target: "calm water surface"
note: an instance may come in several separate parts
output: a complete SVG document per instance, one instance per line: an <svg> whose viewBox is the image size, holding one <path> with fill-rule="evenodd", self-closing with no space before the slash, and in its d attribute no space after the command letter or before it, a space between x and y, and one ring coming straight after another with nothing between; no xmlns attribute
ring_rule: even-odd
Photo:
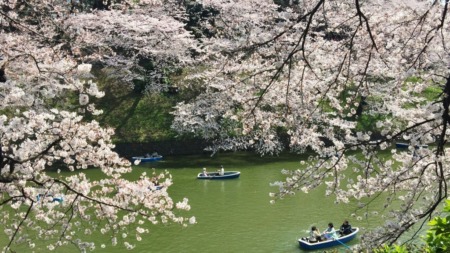
<svg viewBox="0 0 450 253"><path fill-rule="evenodd" d="M176 253L181 252L192 253L196 252L205 253L213 252L224 253L241 252L260 253L282 253L286 252L303 253L298 244L297 239L306 236L311 226L315 225L322 231L331 220L338 228L344 219L349 219L350 223L363 229L377 226L381 221L377 218L371 220L359 219L350 215L356 210L356 203L336 205L333 199L324 196L324 189L319 189L307 194L299 193L270 205L269 193L277 191L277 187L271 187L270 183L284 179L281 169L300 169L300 161L306 157L291 154L287 154L276 157L262 157L249 153L225 153L211 157L207 154L196 156L165 157L163 161L136 166L129 178L136 178L144 171L151 173L154 168L158 173L167 170L172 174L174 184L170 187L169 192L175 202L181 201L184 197L188 198L192 209L188 212L181 212L182 217L196 216L197 224L185 227L176 224L149 226L150 234L144 234L142 241L135 243L135 249L128 251L123 245L123 241L129 238L120 241L117 247L111 247L109 239L98 233L86 239L96 241L95 252L139 252ZM210 172L218 169L222 165L229 171L236 170L241 172L240 178L222 181L218 180L199 180L195 177L205 166ZM65 253L78 252L75 247L70 246L63 248L59 248L55 251ZM97 170L86 170L88 177L97 178L102 174ZM49 252L44 246L35 246L34 252ZM359 242L358 238L347 244L354 245ZM335 248L341 252L346 252L343 246ZM33 252L24 246L23 251L17 252ZM1 244L5 243L5 238L0 238ZM104 243L106 248L100 247ZM370 212L374 210L364 210Z"/></svg>
<svg viewBox="0 0 450 253"><path fill-rule="evenodd" d="M269 252L303 252L298 245L297 238L306 236L310 227L315 224L322 231L330 221L339 227L344 219L349 219L352 225L364 228L373 226L380 221L363 219L359 220L349 215L355 211L355 204L345 205L335 205L333 199L325 197L323 189L306 194L300 193L296 195L279 201L274 204L270 204L269 193L278 189L269 185L273 181L282 180L281 169L292 169L299 168L301 157L290 155L269 158L240 153L218 155L214 157L190 157L166 158L163 162L142 165L139 169L152 168L159 170L168 169L172 175L174 183L169 192L174 200L178 201L185 197L189 198L192 209L188 214L196 217L198 224L184 228L174 225L153 228L149 236L138 244L133 252ZM227 170L237 170L241 172L241 178L221 181L217 180L197 180L196 175L200 172L202 167L207 167L209 171L217 170L222 163ZM355 239L349 245L357 244L360 239ZM178 162L185 159L185 165ZM336 248L345 252L344 247Z"/></svg>

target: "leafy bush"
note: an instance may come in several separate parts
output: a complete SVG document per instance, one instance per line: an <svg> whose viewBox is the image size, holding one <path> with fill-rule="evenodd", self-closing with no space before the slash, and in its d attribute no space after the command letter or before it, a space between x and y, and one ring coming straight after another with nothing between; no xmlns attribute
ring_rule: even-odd
<svg viewBox="0 0 450 253"><path fill-rule="evenodd" d="M446 216L444 217L438 216L428 223L431 228L427 232L426 239L425 239L428 246L427 251L428 252L438 253L443 252L450 252L450 200L447 200L443 211Z"/></svg>
<svg viewBox="0 0 450 253"><path fill-rule="evenodd" d="M374 253L408 253L408 250L406 246L400 245L396 245L390 246L384 245L384 246L378 249L374 250Z"/></svg>
<svg viewBox="0 0 450 253"><path fill-rule="evenodd" d="M395 245L389 246L385 245L375 250L374 249L374 253L401 253L418 252L439 253L443 253L450 252L450 200L447 200L445 206L443 210L443 216L437 216L432 219L428 224L430 227L427 232L426 236L424 238L426 245L423 247L416 245L412 245L413 249L408 247L404 245Z"/></svg>

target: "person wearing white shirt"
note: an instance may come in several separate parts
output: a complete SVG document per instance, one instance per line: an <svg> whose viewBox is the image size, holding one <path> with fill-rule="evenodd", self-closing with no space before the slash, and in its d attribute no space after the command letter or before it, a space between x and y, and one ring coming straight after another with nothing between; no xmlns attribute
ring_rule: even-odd
<svg viewBox="0 0 450 253"><path fill-rule="evenodd" d="M328 240L329 239L336 238L336 231L334 227L333 223L330 222L328 225L328 228L323 232L323 236Z"/></svg>

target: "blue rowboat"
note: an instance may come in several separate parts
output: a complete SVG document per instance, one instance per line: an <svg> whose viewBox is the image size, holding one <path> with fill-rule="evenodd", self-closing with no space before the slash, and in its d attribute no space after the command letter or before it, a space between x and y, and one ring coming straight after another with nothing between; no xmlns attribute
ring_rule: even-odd
<svg viewBox="0 0 450 253"><path fill-rule="evenodd" d="M307 250L314 250L326 248L336 246L343 245L347 246L344 243L348 242L356 237L357 233L359 232L359 228L352 228L352 233L333 239L325 240L327 241L314 242L310 242L305 238L298 239L301 248Z"/></svg>
<svg viewBox="0 0 450 253"><path fill-rule="evenodd" d="M145 156L136 156L131 158L132 162L138 160L142 163L149 162L158 161L162 159L163 157L163 156L155 154L151 154L153 155Z"/></svg>
<svg viewBox="0 0 450 253"><path fill-rule="evenodd" d="M47 201L51 202L55 202L62 203L63 201L63 197L55 197L51 194L39 194L36 196L37 202L40 202L41 199L46 199L47 197Z"/></svg>
<svg viewBox="0 0 450 253"><path fill-rule="evenodd" d="M396 143L396 148L403 149L407 149L409 146L409 144L407 143Z"/></svg>
<svg viewBox="0 0 450 253"><path fill-rule="evenodd" d="M396 143L396 148L401 149L407 149L410 145L411 144L405 143ZM415 149L424 148L428 148L428 145L418 145L414 146Z"/></svg>
<svg viewBox="0 0 450 253"><path fill-rule="evenodd" d="M238 171L226 171L228 172L224 172L222 176L219 172L210 172L206 173L206 176L204 173L200 173L197 175L197 179L209 179L213 180L224 179L230 179L237 178L240 176L240 172Z"/></svg>

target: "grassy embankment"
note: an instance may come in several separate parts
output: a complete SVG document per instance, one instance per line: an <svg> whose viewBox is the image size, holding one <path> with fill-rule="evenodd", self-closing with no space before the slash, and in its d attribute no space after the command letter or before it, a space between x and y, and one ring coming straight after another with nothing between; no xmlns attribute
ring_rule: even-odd
<svg viewBox="0 0 450 253"><path fill-rule="evenodd" d="M170 128L173 118L171 112L177 103L183 101L189 101L197 96L201 91L200 85L194 86L198 88L181 88L176 92L166 92L168 91L150 93L145 90L145 82L140 83L136 82L134 87L127 86L116 80L106 77L106 75L97 75L97 82L101 90L105 91L105 96L94 103L105 112L96 118L101 124L113 127L116 131L115 140L116 143L143 143L155 141L172 140L178 138L175 132ZM359 102L360 105L354 107L358 114L346 118L352 121L357 121L356 131L369 131L376 133L375 123L380 120L391 117L388 115L374 115L369 113L371 107L382 102L382 98L373 97L361 98L356 91L356 87L350 86L340 95L344 107L344 103L350 96L353 102ZM412 95L425 97L427 101L435 101L441 93L441 87L435 85L427 88L420 94L412 94ZM183 73L178 76L173 76L167 79L168 86L176 87L182 78ZM324 101L322 109L326 111L333 111L333 108L329 108L328 103ZM419 82L420 80L416 78L410 78L406 82ZM405 107L417 105L404 104ZM185 136L182 138L190 138L190 136ZM349 107L348 111L353 108Z"/></svg>

